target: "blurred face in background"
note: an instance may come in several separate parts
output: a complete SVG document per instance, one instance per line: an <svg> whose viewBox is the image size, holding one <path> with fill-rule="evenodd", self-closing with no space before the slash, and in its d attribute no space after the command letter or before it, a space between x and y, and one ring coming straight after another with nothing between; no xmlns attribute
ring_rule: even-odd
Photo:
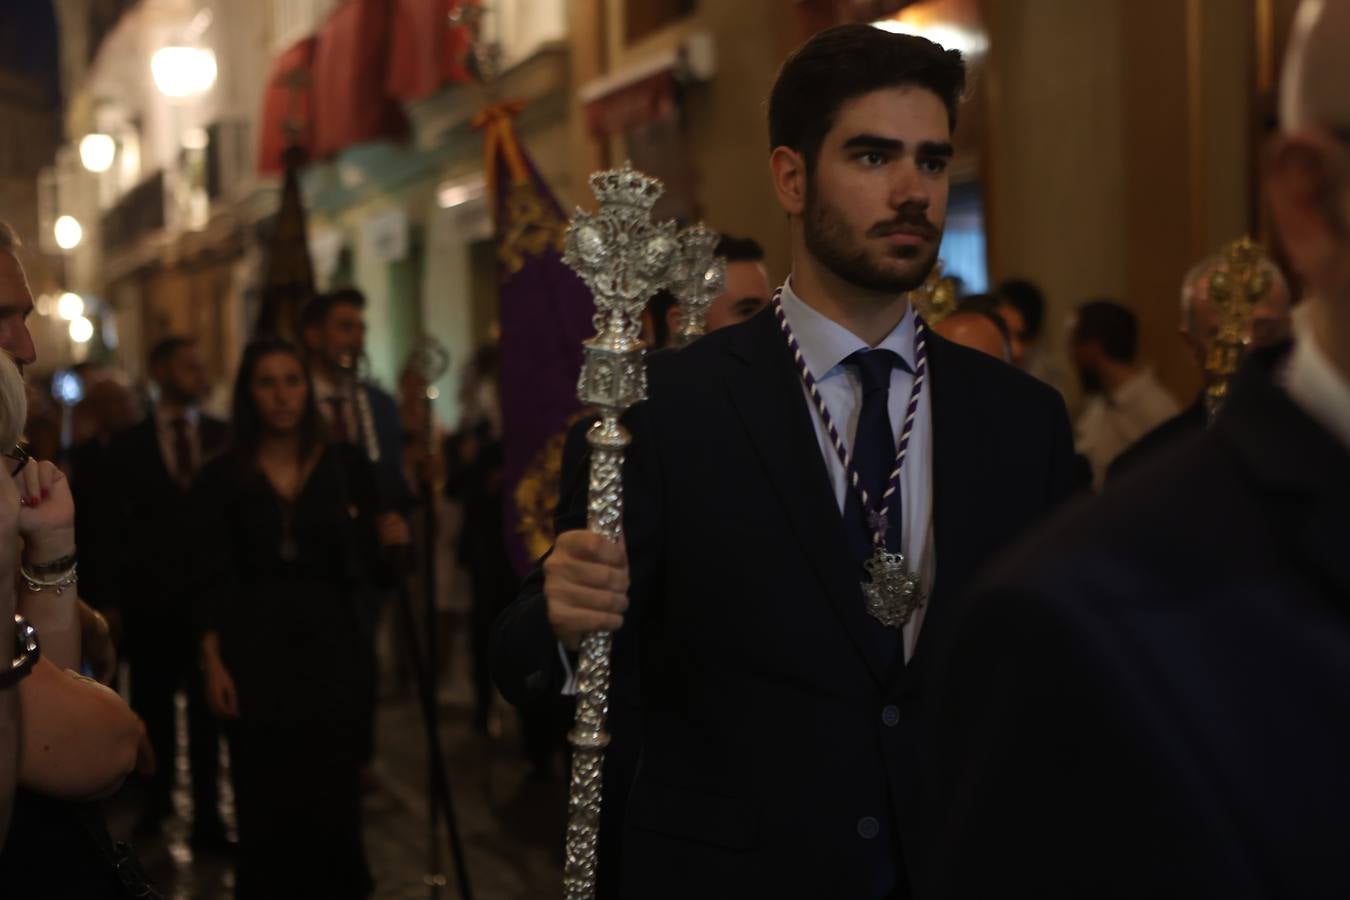
<svg viewBox="0 0 1350 900"><path fill-rule="evenodd" d="M1020 310L1015 306L1005 301L1000 301L997 307L997 313L1007 326L1009 334L1010 361L1017 367L1022 368L1025 360L1026 338L1026 325L1025 318Z"/></svg>
<svg viewBox="0 0 1350 900"><path fill-rule="evenodd" d="M726 267L726 290L713 300L707 311L706 326L709 332L747 320L764 308L767 304L771 293L767 272L761 263L747 260L728 263Z"/></svg>
<svg viewBox="0 0 1350 900"><path fill-rule="evenodd" d="M33 308L33 299L26 275L17 257L12 252L0 251L0 348L9 353L22 372L23 367L36 362L36 352L33 340L27 326L27 319Z"/></svg>
<svg viewBox="0 0 1350 900"><path fill-rule="evenodd" d="M169 359L157 367L152 373L166 400L177 405L189 406L199 404L208 393L210 386L205 359L199 347L194 344L178 347Z"/></svg>
<svg viewBox="0 0 1350 900"><path fill-rule="evenodd" d="M261 357L256 364L250 380L250 390L264 430L273 435L287 435L297 431L304 415L308 393L305 373L300 361L290 353L278 352Z"/></svg>
<svg viewBox="0 0 1350 900"><path fill-rule="evenodd" d="M337 303L328 312L327 316L306 335L311 351L315 352L326 366L337 369L351 368L364 351L366 332L363 310L351 303Z"/></svg>

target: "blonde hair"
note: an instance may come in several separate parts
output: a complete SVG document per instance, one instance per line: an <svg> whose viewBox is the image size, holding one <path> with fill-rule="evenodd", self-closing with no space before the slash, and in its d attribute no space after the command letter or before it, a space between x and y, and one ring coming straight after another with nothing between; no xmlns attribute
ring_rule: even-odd
<svg viewBox="0 0 1350 900"><path fill-rule="evenodd" d="M27 396L23 378L16 363L9 353L0 351L0 452L6 452L18 444L24 431L27 417Z"/></svg>

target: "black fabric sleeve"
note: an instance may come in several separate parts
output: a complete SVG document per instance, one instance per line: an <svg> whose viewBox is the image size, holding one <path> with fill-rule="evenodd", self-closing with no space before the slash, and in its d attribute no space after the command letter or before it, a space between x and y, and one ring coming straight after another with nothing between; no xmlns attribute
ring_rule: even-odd
<svg viewBox="0 0 1350 900"><path fill-rule="evenodd" d="M238 494L238 468L231 459L218 458L202 469L192 488L189 498L190 517L187 525L192 531L192 563L194 604L193 615L197 633L220 629L232 598L238 594L238 562L231 532L232 500Z"/></svg>
<svg viewBox="0 0 1350 900"><path fill-rule="evenodd" d="M505 698L516 706L527 705L543 697L557 695L564 685L565 675L559 656L558 644L547 618L542 565L547 553L523 580L517 599L500 615L494 624L490 648L490 663L493 680ZM590 454L585 434L594 420L586 416L568 431L561 464L559 503L555 513L555 534L586 527Z"/></svg>

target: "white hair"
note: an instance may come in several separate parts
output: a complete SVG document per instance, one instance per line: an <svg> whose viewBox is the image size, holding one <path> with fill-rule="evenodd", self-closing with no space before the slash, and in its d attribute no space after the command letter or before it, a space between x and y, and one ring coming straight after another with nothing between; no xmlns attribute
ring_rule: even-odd
<svg viewBox="0 0 1350 900"><path fill-rule="evenodd" d="M27 397L23 378L14 359L6 352L0 351L0 452L8 451L18 444L25 428L27 416Z"/></svg>
<svg viewBox="0 0 1350 900"><path fill-rule="evenodd" d="M1350 128L1350 91L1345 88L1350 79L1350 56L1345 49L1350 39L1350 4L1342 0L1304 0L1297 10L1280 82L1279 109L1281 126L1287 131L1296 131L1320 126L1336 132Z"/></svg>
<svg viewBox="0 0 1350 900"><path fill-rule="evenodd" d="M1182 329L1189 332L1193 326L1193 306L1200 283L1226 263L1225 253L1218 252L1206 257L1189 269L1183 280L1180 295L1181 323ZM1290 293L1287 281L1279 267L1267 256L1261 255L1258 267L1260 272L1268 278L1270 283L1265 296L1269 296L1272 291L1279 291L1285 296L1287 305L1290 298Z"/></svg>

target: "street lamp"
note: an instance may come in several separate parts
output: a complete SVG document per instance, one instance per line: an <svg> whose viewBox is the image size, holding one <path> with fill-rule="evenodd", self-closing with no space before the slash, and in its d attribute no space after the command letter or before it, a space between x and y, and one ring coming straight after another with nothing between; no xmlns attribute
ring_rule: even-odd
<svg viewBox="0 0 1350 900"><path fill-rule="evenodd" d="M72 292L65 292L58 298L56 306L57 313L60 318L72 322L82 317L85 309L85 302L81 296Z"/></svg>
<svg viewBox="0 0 1350 900"><path fill-rule="evenodd" d="M92 322L87 318L83 316L78 316L70 321L69 330L69 336L72 341L78 344L84 344L89 342L93 335L94 329Z"/></svg>
<svg viewBox="0 0 1350 900"><path fill-rule="evenodd" d="M81 225L74 217L67 215L61 215L54 224L54 234L57 245L62 251L71 251L79 245L83 236L83 230Z"/></svg>
<svg viewBox="0 0 1350 900"><path fill-rule="evenodd" d="M85 136L79 144L79 152L82 163L87 170L93 173L103 173L110 169L114 161L116 153L116 145L112 136L100 133L92 133Z"/></svg>
<svg viewBox="0 0 1350 900"><path fill-rule="evenodd" d="M155 52L151 60L152 76L159 91L169 98L183 98L200 95L211 89L217 78L217 65L214 52L210 49L182 46L166 46Z"/></svg>

